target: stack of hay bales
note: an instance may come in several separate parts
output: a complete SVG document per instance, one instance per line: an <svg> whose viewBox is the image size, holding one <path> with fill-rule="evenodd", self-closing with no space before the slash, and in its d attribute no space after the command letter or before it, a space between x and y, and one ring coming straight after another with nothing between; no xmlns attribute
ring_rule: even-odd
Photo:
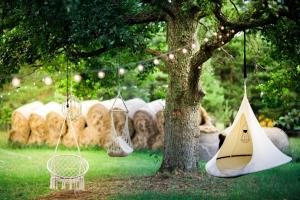
<svg viewBox="0 0 300 200"><path fill-rule="evenodd" d="M164 109L165 101L160 99L151 102L141 108L135 113L133 118L134 123L135 133L133 140L134 149L135 148L146 148L152 145L152 144L156 142L157 133L158 133L157 128L156 117L156 113Z"/></svg>
<svg viewBox="0 0 300 200"><path fill-rule="evenodd" d="M54 103L53 101L51 110L46 116L46 122L48 129L48 136L46 140L46 144L50 146L55 146L60 138L60 136L64 136L66 133L67 129L67 125L64 117L62 111L62 105L57 103Z"/></svg>
<svg viewBox="0 0 300 200"><path fill-rule="evenodd" d="M12 115L12 129L9 134L9 141L14 142L25 144L27 143L29 138L30 132L29 120L29 116L37 109L43 106L44 105L40 102L36 101L22 106L15 110Z"/></svg>
<svg viewBox="0 0 300 200"><path fill-rule="evenodd" d="M57 103L53 102L51 102L35 110L29 117L29 124L31 131L30 138L29 136L28 144L36 144L40 145L44 143L46 140L48 136L48 127L46 122L46 118L47 114L54 110L57 106Z"/></svg>

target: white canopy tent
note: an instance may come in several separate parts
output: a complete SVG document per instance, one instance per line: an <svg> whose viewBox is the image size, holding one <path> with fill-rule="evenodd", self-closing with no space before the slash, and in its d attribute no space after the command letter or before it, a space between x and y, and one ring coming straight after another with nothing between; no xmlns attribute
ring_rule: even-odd
<svg viewBox="0 0 300 200"><path fill-rule="evenodd" d="M245 93L241 104L239 110L231 127L228 128L228 133L222 146L216 154L206 165L206 170L208 174L219 177L232 177L268 169L287 163L292 159L277 149L268 138L257 120L248 101L245 87Z"/></svg>

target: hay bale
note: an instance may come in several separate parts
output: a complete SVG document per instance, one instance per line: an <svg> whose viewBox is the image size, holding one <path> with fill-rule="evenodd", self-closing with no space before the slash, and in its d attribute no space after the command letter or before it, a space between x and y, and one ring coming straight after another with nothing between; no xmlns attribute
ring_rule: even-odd
<svg viewBox="0 0 300 200"><path fill-rule="evenodd" d="M110 129L111 125L110 124L110 120L109 111L106 107L99 103L97 103L90 107L89 111L87 113L86 118L87 124L87 128L85 128L80 136L79 140L81 145L86 145L84 146L91 145L95 145L106 146L106 138L109 137Z"/></svg>
<svg viewBox="0 0 300 200"><path fill-rule="evenodd" d="M214 133L210 134L200 134L196 139L195 149L194 150L197 160L202 160L207 161L209 160L217 153L219 145L219 133Z"/></svg>
<svg viewBox="0 0 300 200"><path fill-rule="evenodd" d="M48 113L49 113L57 107L57 103L53 102L51 102L47 104L41 107L40 107L31 114L30 113L29 120L29 124L31 131L31 133L29 137L28 144L39 144L37 145L43 144L46 140L48 136L48 127L46 121L46 117Z"/></svg>
<svg viewBox="0 0 300 200"><path fill-rule="evenodd" d="M67 125L64 117L62 111L62 105L57 103L55 104L53 104L52 111L49 112L46 116L46 122L48 129L48 136L46 140L46 144L47 144L50 146L55 146L57 143L61 135L61 137L66 134L67 130Z"/></svg>
<svg viewBox="0 0 300 200"><path fill-rule="evenodd" d="M12 115L12 128L9 134L9 141L14 142L25 144L28 142L29 135L30 135L29 116L33 112L40 107L44 105L40 102L36 101L22 106L15 110Z"/></svg>
<svg viewBox="0 0 300 200"><path fill-rule="evenodd" d="M134 115L133 119L135 131L135 134L133 138L133 142L134 148L147 148L149 145L151 136L152 137L156 137L157 132L158 132L157 128L156 119L156 113L161 110L163 109L165 103L164 101L159 99L151 102L139 109Z"/></svg>
<svg viewBox="0 0 300 200"><path fill-rule="evenodd" d="M263 129L268 137L273 143L276 147L282 151L284 151L288 149L289 147L289 142L287 134L282 130L280 128L274 127L272 128L263 128Z"/></svg>
<svg viewBox="0 0 300 200"><path fill-rule="evenodd" d="M81 116L75 120L67 120L67 128L68 126L67 133L63 136L62 140L62 144L67 147L69 148L74 147L76 147L76 141L77 139L78 144L80 144L79 141L79 135L81 135L85 128L86 124L85 120L83 116ZM76 140L75 139L76 137Z"/></svg>
<svg viewBox="0 0 300 200"><path fill-rule="evenodd" d="M127 100L125 103L127 107L129 112L128 114L130 119L133 119L135 113L141 108L147 104L144 100L137 98L133 98L135 99Z"/></svg>
<svg viewBox="0 0 300 200"><path fill-rule="evenodd" d="M100 101L96 100L89 100L81 102L82 112L83 117L86 119L87 119L87 114L92 106L93 106L98 103L100 103Z"/></svg>
<svg viewBox="0 0 300 200"><path fill-rule="evenodd" d="M156 120L157 130L157 134L150 138L149 141L149 147L152 149L158 149L163 147L164 143L164 123L165 125L164 118L164 112L165 111L161 110L156 113Z"/></svg>
<svg viewBox="0 0 300 200"><path fill-rule="evenodd" d="M211 118L210 117L205 109L201 106L199 106L198 113L199 111L200 125L200 133L210 134L211 133L216 133L220 131L214 126L214 125Z"/></svg>

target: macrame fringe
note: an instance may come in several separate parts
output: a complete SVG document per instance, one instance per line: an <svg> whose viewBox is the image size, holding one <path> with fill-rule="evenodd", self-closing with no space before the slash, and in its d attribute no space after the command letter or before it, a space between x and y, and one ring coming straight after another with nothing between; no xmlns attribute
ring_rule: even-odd
<svg viewBox="0 0 300 200"><path fill-rule="evenodd" d="M51 176L50 181L50 189L56 190L60 189L65 190L63 189L68 189L78 191L82 191L85 189L84 186L84 177L82 176L74 178L63 178L55 176Z"/></svg>

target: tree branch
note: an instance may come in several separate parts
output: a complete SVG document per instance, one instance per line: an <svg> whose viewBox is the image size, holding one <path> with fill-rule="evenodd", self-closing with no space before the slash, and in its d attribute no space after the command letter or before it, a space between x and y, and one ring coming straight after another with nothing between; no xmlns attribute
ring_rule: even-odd
<svg viewBox="0 0 300 200"><path fill-rule="evenodd" d="M166 19L166 14L164 12L160 13L154 12L156 11L152 11L150 12L141 13L133 14L128 14L124 16L124 20L126 24L130 25L141 24L160 21L165 21Z"/></svg>
<svg viewBox="0 0 300 200"><path fill-rule="evenodd" d="M277 15L270 14L268 17L264 18L262 17L268 6L267 2L268 1L264 0L261 7L257 8L255 12L254 12L248 17L243 20L235 21L231 21L225 16L223 14L221 10L222 8L222 0L214 0L215 6L215 10L214 8L213 12L215 16L222 25L231 28L235 29L237 31L243 30L266 25L276 21L278 17L275 16Z"/></svg>

